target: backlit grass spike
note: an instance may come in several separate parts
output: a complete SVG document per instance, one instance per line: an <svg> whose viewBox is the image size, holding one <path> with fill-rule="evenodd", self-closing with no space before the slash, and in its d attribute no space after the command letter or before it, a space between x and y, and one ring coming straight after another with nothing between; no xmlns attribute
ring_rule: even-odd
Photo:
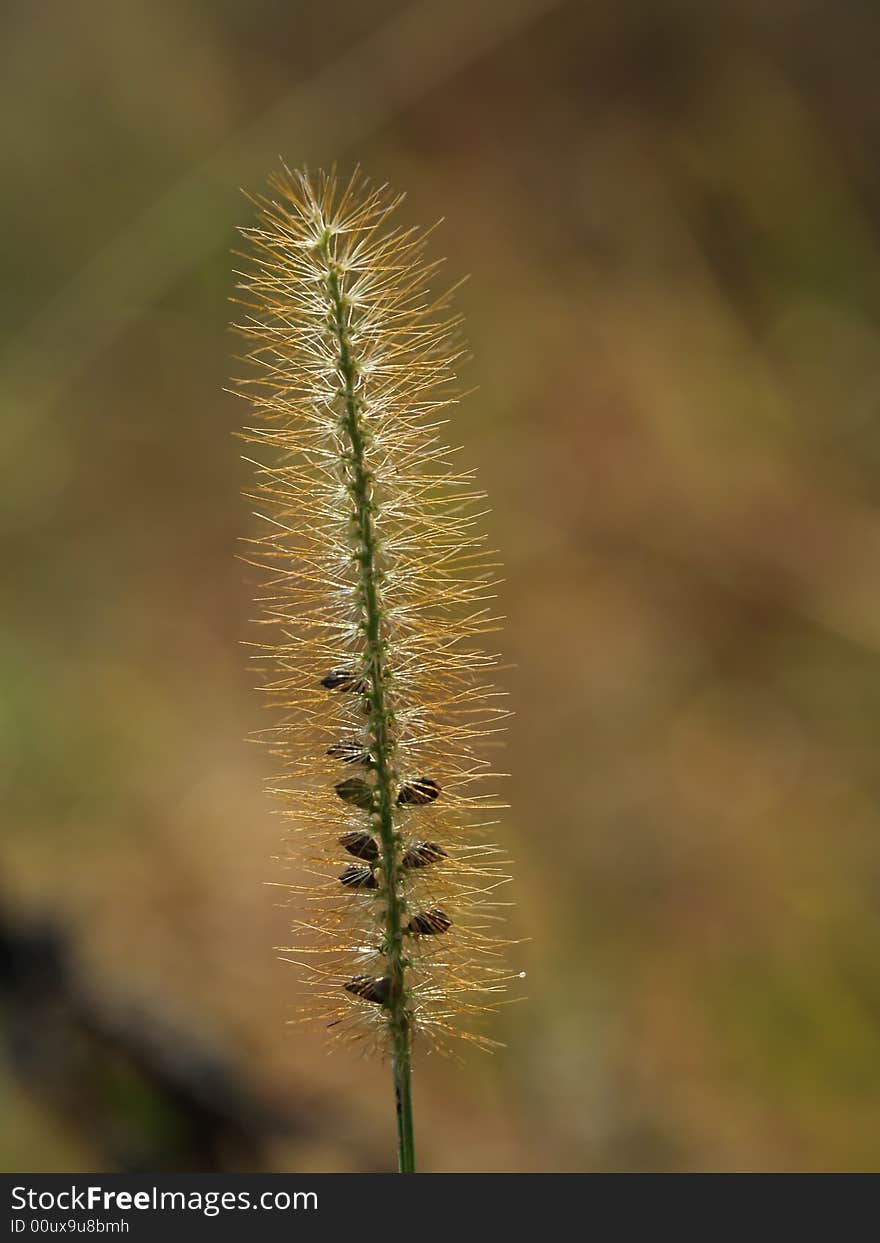
<svg viewBox="0 0 880 1243"><path fill-rule="evenodd" d="M392 222L402 198L356 174L348 181L284 169L270 179L269 193L255 200L258 222L243 231L248 246L237 300L243 308L238 328L250 342L249 374L237 384L253 411L243 433L256 476L253 495L262 529L249 541L248 560L263 571L256 659L264 671L263 688L279 714L263 735L281 762L274 790L290 829L295 944L287 951L302 968L310 1012L334 1037L389 1048L396 1092L401 1170L414 1169L410 1071L413 1046L444 1046L455 1033L490 1048L470 1024L497 1003L509 977L494 930L505 863L485 839L498 806L483 745L507 714L490 679L494 656L479 645L498 625L493 606L498 568L479 528L483 498L441 437L464 347L448 295L428 292L439 265L425 257L426 232Z"/></svg>

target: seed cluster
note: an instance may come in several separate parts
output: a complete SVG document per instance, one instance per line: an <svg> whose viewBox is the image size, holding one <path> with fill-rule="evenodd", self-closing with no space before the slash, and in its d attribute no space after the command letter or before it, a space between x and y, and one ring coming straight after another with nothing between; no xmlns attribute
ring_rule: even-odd
<svg viewBox="0 0 880 1243"><path fill-rule="evenodd" d="M380 889L375 870L382 863L378 841L366 831L352 830L341 835L337 841L349 853L366 862L366 866L347 865L339 877L340 883L349 890L366 891ZM392 994L390 977L384 976L376 978L359 975L343 986L348 993L379 1005L387 1004ZM412 916L406 924L406 932L414 937L448 933L453 921L441 908L435 907ZM417 807L437 800L441 791L437 782L430 778L420 777L400 787L396 797L396 805ZM333 787L340 798L373 815L376 811L373 786L359 778L347 778ZM449 856L438 844L416 842L406 848L401 861L402 868L423 867ZM327 754L347 764L356 763L373 768L370 752L358 740L339 741L327 749ZM364 691L364 684L356 678L339 679L340 671L333 671L321 679L321 686L328 690Z"/></svg>

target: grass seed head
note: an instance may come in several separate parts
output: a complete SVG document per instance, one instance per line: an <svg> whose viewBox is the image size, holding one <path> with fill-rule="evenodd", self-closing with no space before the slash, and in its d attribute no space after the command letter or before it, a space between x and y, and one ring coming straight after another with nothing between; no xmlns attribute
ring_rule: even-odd
<svg viewBox="0 0 880 1243"><path fill-rule="evenodd" d="M459 320L446 293L430 293L439 266L425 256L426 232L393 223L401 198L355 174L348 182L283 169L256 203L258 223L243 231L247 246L238 289L239 329L249 343L248 375L237 383L252 412L243 433L255 474L252 494L261 527L249 542L247 560L262 570L259 622L264 632L254 654L279 722L265 734L282 770L273 787L290 830L295 951L305 979L310 1011L338 1038L391 1044L396 1057L413 1037L441 1047L456 1032L477 1040L470 1023L498 1003L508 977L494 930L505 868L497 850L485 841L498 804L482 744L501 727L506 710L489 677L494 660L480 645L495 628L496 561L480 530L481 494L441 435L455 396L455 368L464 351ZM347 852L357 860L338 872ZM364 776L344 775L355 764Z"/></svg>

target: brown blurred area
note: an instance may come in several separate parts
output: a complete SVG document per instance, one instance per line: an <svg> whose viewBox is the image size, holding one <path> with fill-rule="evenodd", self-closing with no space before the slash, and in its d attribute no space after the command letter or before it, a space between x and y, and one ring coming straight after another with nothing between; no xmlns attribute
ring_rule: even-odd
<svg viewBox="0 0 880 1243"><path fill-rule="evenodd" d="M266 721L246 661L253 581L234 554L251 528L235 431L245 408L224 393L237 345L227 331L236 227L250 218L240 185L257 190L281 153L291 165L355 164L407 191L406 221L446 220L436 239L461 290L474 359L452 433L492 497L491 535L506 560L504 657L515 716L504 761L511 808L499 832L516 860L513 965L527 972L527 996L491 1027L504 1052L417 1065L419 1164L426 1170L862 1170L880 1166L880 439L879 13L870 2L447 0L320 5L298 0L10 0L2 12L2 267L0 723L0 1168L34 1170L133 1168L390 1169L394 1153L388 1068L345 1054L326 1056L322 1034L287 1026L298 1007L295 973L272 953L289 939L281 895L281 826L261 788L272 762L243 738Z"/></svg>

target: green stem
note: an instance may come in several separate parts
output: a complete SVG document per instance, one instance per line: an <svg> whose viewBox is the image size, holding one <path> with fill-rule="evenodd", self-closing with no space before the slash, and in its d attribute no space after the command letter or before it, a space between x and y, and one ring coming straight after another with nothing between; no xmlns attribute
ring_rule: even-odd
<svg viewBox="0 0 880 1243"><path fill-rule="evenodd" d="M415 1168L411 1083L411 1030L406 1004L403 905L400 889L400 852L393 819L396 786L390 764L392 744L389 726L392 718L386 698L386 675L381 606L377 584L378 570L371 474L367 466L360 403L355 391L356 367L351 351L345 300L330 249L329 237L325 235L319 248L328 268L327 284L332 308L333 329L338 349L338 364L343 379L344 427L351 448L347 458L347 483L355 509L354 517L365 642L365 663L370 682L370 727L382 866L387 974L390 980L390 996L386 1007L392 1046L392 1068L396 1105L399 1168L401 1173L413 1173Z"/></svg>

